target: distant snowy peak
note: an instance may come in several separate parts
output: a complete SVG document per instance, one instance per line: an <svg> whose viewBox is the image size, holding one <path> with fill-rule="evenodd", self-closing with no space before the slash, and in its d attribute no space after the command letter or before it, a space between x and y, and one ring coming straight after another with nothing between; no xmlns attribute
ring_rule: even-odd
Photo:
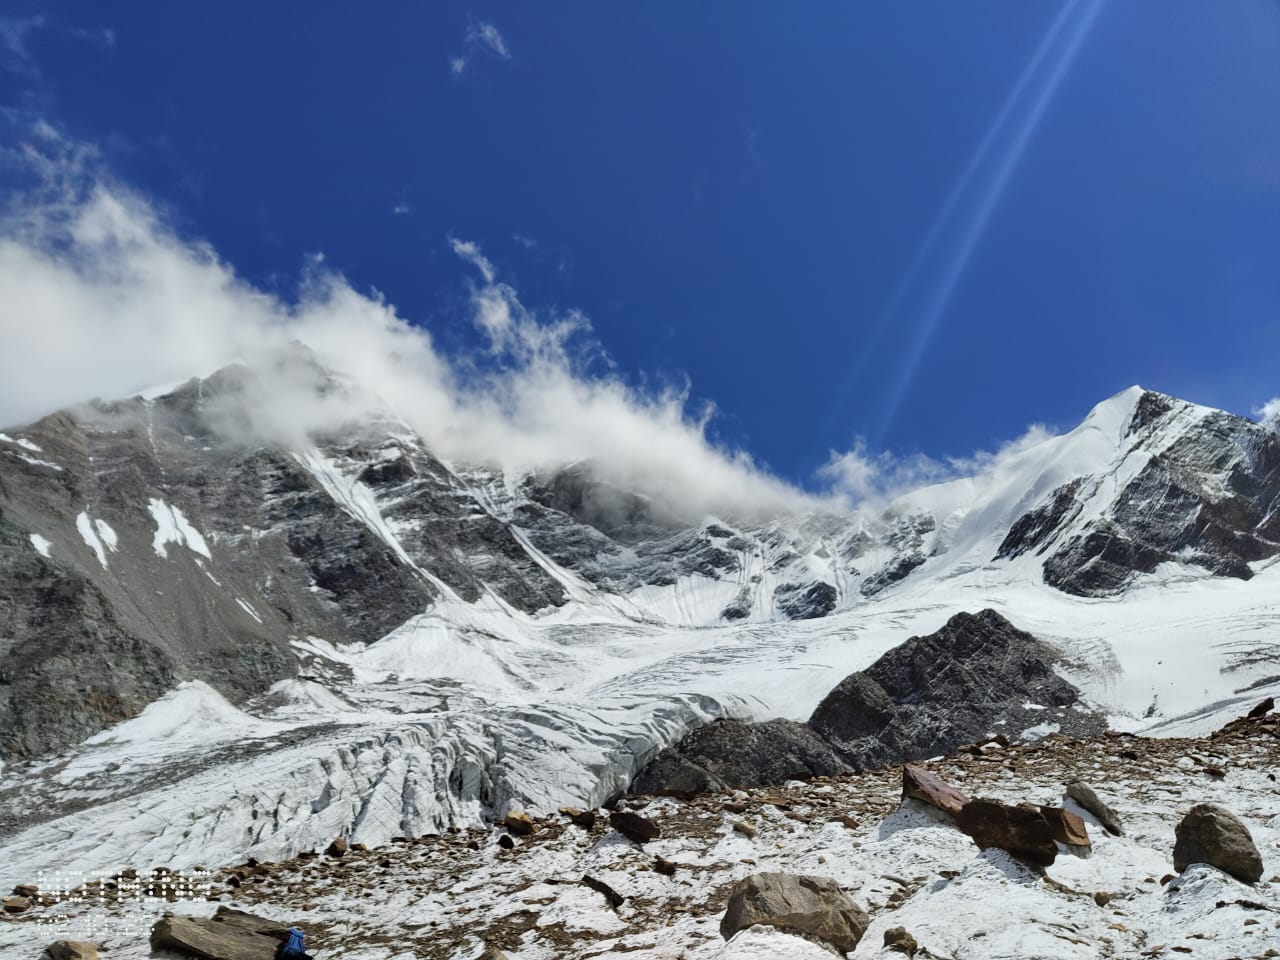
<svg viewBox="0 0 1280 960"><path fill-rule="evenodd" d="M1166 562L1197 567L1213 574L1248 579L1254 572L1252 565L1280 554L1280 437L1248 419L1133 387L1096 408L1079 428L1061 439L1061 451L1075 450L1086 431L1095 431L1116 445L1110 462L1075 470L1011 524L996 553L997 558L1012 559L1028 554L1043 559L1044 581L1069 593L1091 596L1112 594Z"/></svg>

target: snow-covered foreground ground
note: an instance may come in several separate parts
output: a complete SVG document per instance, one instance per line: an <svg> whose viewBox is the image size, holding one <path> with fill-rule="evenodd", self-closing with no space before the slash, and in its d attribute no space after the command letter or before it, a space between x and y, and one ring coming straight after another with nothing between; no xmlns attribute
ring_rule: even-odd
<svg viewBox="0 0 1280 960"><path fill-rule="evenodd" d="M241 711L203 684L189 682L133 718L56 759L8 768L0 781L0 881L10 885L52 870L94 873L128 867L216 865L254 857L273 861L323 847L336 835L375 845L456 825L477 825L513 806L544 812L564 804L595 805L620 792L638 766L693 725L718 715L805 718L831 686L911 635L933 632L956 612L991 607L1062 650L1062 671L1122 729L1186 736L1204 733L1280 687L1280 610L1276 603L1280 567L1273 565L1246 582L1163 570L1113 601L1069 597L1038 582L1029 566L967 569L907 585L883 599L824 619L694 628L670 625L701 588L696 577L646 596L650 618L625 617L612 606L575 603L541 620L494 606L445 602L369 647L309 641L298 645L308 664L302 679L279 683L271 694Z"/></svg>
<svg viewBox="0 0 1280 960"><path fill-rule="evenodd" d="M51 935L94 935L116 960L147 957L146 932L164 909L207 917L217 901L305 928L316 953L324 957L471 960L492 943L514 960L612 956L649 960L816 960L833 955L821 946L769 928L751 927L726 944L717 930L729 890L737 880L758 870L833 877L873 917L853 957L896 957L882 947L885 930L904 926L934 958L1001 960L1119 957L1263 958L1280 940L1280 795L1273 771L1280 756L1274 728L1255 724L1198 740L1106 737L1084 744L1057 737L976 757L962 753L928 764L933 771L975 797L1060 804L1065 783L1077 777L1093 783L1122 820L1125 835L1112 837L1082 810L1094 848L1088 859L1063 852L1043 878L999 850L981 851L945 818L912 801L901 805L899 769L723 795L629 802L660 825L662 836L639 847L608 827L605 815L587 830L554 813L539 821L534 834L503 850L500 829L461 830L333 857L303 858L249 868L238 888L227 884L231 871L214 872L207 900L40 907L0 925L0 955L26 956ZM1205 864L1176 875L1171 861L1175 826L1192 804L1221 803L1245 821L1264 860L1263 881L1250 887ZM613 909L600 892L580 882L585 875L607 884L626 900ZM64 910L70 916L59 926L36 925ZM659 856L676 865L670 876L655 870Z"/></svg>

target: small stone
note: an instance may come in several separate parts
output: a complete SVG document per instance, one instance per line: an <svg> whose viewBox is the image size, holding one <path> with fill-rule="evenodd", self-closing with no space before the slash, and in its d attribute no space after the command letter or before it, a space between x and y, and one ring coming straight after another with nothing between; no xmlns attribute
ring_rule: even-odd
<svg viewBox="0 0 1280 960"><path fill-rule="evenodd" d="M13 895L32 899L36 897L39 891L38 885L33 884L18 884L12 890Z"/></svg>
<svg viewBox="0 0 1280 960"><path fill-rule="evenodd" d="M654 870L660 874L666 876L673 876L677 868L677 864L658 855L655 860L654 865Z"/></svg>
<svg viewBox="0 0 1280 960"><path fill-rule="evenodd" d="M1248 712L1247 719L1258 719L1264 716L1273 710L1275 706L1275 702L1274 697L1267 697Z"/></svg>
<svg viewBox="0 0 1280 960"><path fill-rule="evenodd" d="M1165 874L1160 878L1159 882L1161 886L1165 886L1175 878L1175 874Z"/></svg>
<svg viewBox="0 0 1280 960"><path fill-rule="evenodd" d="M585 874L581 880L584 885L602 894L606 899L611 907L615 910L625 902L625 898L614 890L610 885L603 881Z"/></svg>
<svg viewBox="0 0 1280 960"><path fill-rule="evenodd" d="M477 960L508 960L508 956L496 947L492 945L487 945Z"/></svg>
<svg viewBox="0 0 1280 960"><path fill-rule="evenodd" d="M339 837L334 839L325 850L325 854L330 857L341 858L346 854L349 848L348 841L344 838Z"/></svg>
<svg viewBox="0 0 1280 960"><path fill-rule="evenodd" d="M509 850L515 848L515 842L511 835L506 833L504 833L499 836L498 843L501 848Z"/></svg>
<svg viewBox="0 0 1280 960"><path fill-rule="evenodd" d="M744 821L738 821L733 824L733 830L743 835L749 839L753 839L757 834L756 828L752 825Z"/></svg>
<svg viewBox="0 0 1280 960"><path fill-rule="evenodd" d="M536 828L532 819L525 812L511 811L503 818L502 825L511 833L521 836L527 836L532 834Z"/></svg>
<svg viewBox="0 0 1280 960"><path fill-rule="evenodd" d="M848 829L855 830L859 828L860 824L857 818L851 815L844 815L839 818L839 822Z"/></svg>
<svg viewBox="0 0 1280 960"><path fill-rule="evenodd" d="M917 940L904 927L894 927L885 931L883 943L884 947L912 956L916 954L919 948Z"/></svg>
<svg viewBox="0 0 1280 960"><path fill-rule="evenodd" d="M1110 893L1103 891L1094 892L1093 898L1098 907L1104 907L1111 901L1112 897Z"/></svg>
<svg viewBox="0 0 1280 960"><path fill-rule="evenodd" d="M28 898L20 896L6 896L0 900L0 908L6 913L16 914L24 912L29 909L31 903Z"/></svg>

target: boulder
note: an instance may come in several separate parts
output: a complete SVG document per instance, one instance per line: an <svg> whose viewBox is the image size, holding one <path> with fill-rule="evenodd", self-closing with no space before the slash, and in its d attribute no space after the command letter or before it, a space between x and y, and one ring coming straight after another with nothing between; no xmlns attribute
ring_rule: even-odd
<svg viewBox="0 0 1280 960"><path fill-rule="evenodd" d="M1096 817L1105 830L1115 836L1123 836L1123 829L1117 816L1106 803L1102 801L1091 787L1080 781L1076 780L1069 783L1066 789L1066 797L1073 800L1085 810Z"/></svg>
<svg viewBox="0 0 1280 960"><path fill-rule="evenodd" d="M519 836L527 836L532 834L536 828L532 819L527 814L517 811L511 811L504 817L502 824L508 831Z"/></svg>
<svg viewBox="0 0 1280 960"><path fill-rule="evenodd" d="M99 960L97 946L90 942L61 940L49 944L41 956L41 960Z"/></svg>
<svg viewBox="0 0 1280 960"><path fill-rule="evenodd" d="M348 852L349 846L348 841L344 838L339 837L334 839L324 851L327 856L339 858L343 856Z"/></svg>
<svg viewBox="0 0 1280 960"><path fill-rule="evenodd" d="M657 823L650 819L628 811L612 811L610 815L609 823L611 827L634 842L641 844L657 839L662 833Z"/></svg>
<svg viewBox="0 0 1280 960"><path fill-rule="evenodd" d="M214 916L208 919L174 916L162 918L151 929L150 944L153 951L169 951L206 960L273 960L279 944L287 935L289 925L226 907L219 907Z"/></svg>
<svg viewBox="0 0 1280 960"><path fill-rule="evenodd" d="M972 800L965 804L956 817L957 826L972 838L980 848L1000 848L1021 860L1039 867L1047 867L1055 861L1058 851L1050 824L1038 809L1019 806L1015 807L989 800Z"/></svg>
<svg viewBox="0 0 1280 960"><path fill-rule="evenodd" d="M884 947L914 957L919 949L918 941L903 927L894 927L885 931L883 942Z"/></svg>
<svg viewBox="0 0 1280 960"><path fill-rule="evenodd" d="M950 815L954 818L969 800L965 794L930 772L914 764L908 764L903 767L902 798L907 799L914 799L930 805Z"/></svg>
<svg viewBox="0 0 1280 960"><path fill-rule="evenodd" d="M502 951L491 944L487 944L484 950L476 960L508 960L508 956Z"/></svg>
<svg viewBox="0 0 1280 960"><path fill-rule="evenodd" d="M870 922L868 915L847 896L832 878L772 873L758 873L743 879L733 888L720 928L721 936L728 941L739 931L758 924L809 937L831 945L843 953L855 948Z"/></svg>
<svg viewBox="0 0 1280 960"><path fill-rule="evenodd" d="M1226 808L1211 804L1199 804L1191 808L1176 828L1176 841L1174 849L1174 866L1180 873L1193 863L1207 863L1246 883L1255 883L1261 878L1263 871L1262 859L1246 825Z"/></svg>

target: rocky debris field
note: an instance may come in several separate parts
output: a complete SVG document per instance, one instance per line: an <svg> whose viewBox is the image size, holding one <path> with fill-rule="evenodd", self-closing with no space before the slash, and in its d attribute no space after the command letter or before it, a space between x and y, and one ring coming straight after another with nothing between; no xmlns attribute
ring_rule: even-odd
<svg viewBox="0 0 1280 960"><path fill-rule="evenodd" d="M1280 794L1276 714L1261 714L1197 739L1149 739L1113 734L1081 741L1057 734L1027 745L996 739L931 761L772 787L683 796L625 798L613 811L512 812L498 825L397 841L375 850L338 840L326 850L281 863L248 863L211 871L203 897L179 896L187 878L128 871L69 901L29 887L4 900L0 956L35 958L54 939L84 940L85 926L96 923L98 947L113 960L152 956L149 937L162 916L209 918L216 909L248 912L258 953L209 954L237 960L270 955L276 941L260 931L299 926L315 957L545 960L605 956L699 960L852 957L1005 958L1256 958L1280 956ZM145 900L125 894L132 888L168 897ZM165 928L200 929L171 919Z"/></svg>

